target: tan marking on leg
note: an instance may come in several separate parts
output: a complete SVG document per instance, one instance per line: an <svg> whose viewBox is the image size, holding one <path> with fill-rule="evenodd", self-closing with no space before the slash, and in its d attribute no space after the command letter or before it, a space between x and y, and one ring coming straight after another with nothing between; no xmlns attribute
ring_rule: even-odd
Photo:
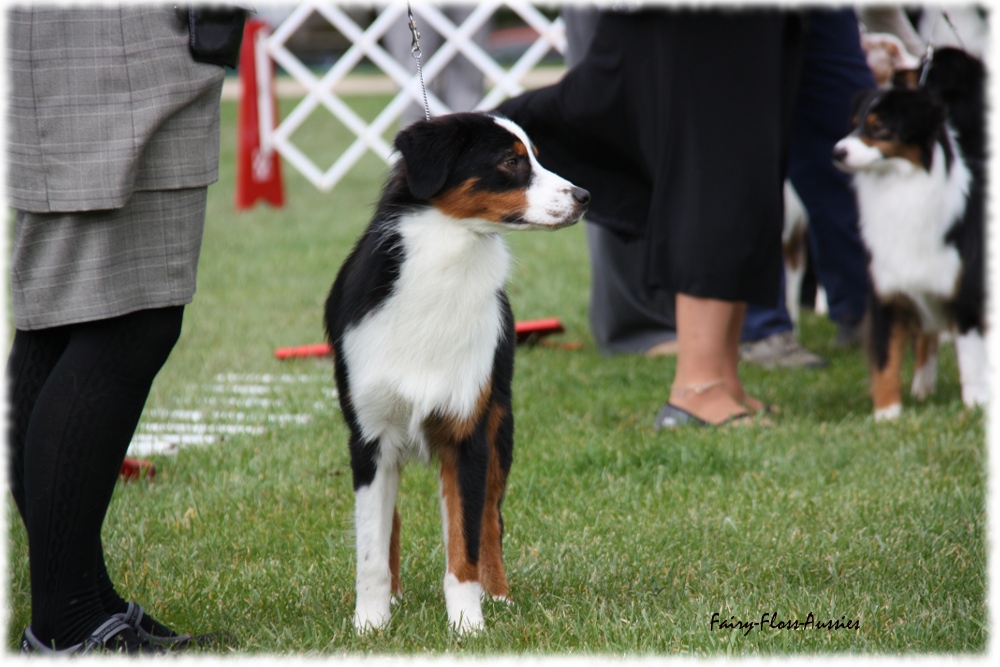
<svg viewBox="0 0 1000 667"><path fill-rule="evenodd" d="M401 521L398 510L394 509L390 542L389 561L391 577L391 590L394 596L402 596L401 586L400 567L400 535Z"/></svg>
<svg viewBox="0 0 1000 667"><path fill-rule="evenodd" d="M914 345L915 353L915 370L919 370L925 366L929 359L937 355L938 347L938 336L934 334L921 333L916 336Z"/></svg>
<svg viewBox="0 0 1000 667"><path fill-rule="evenodd" d="M899 323L893 323L890 335L887 363L881 370L872 366L871 381L871 392L876 412L883 410L895 405L901 405L901 382L900 375L903 355L910 336L906 326Z"/></svg>
<svg viewBox="0 0 1000 667"><path fill-rule="evenodd" d="M490 458L487 476L487 490L481 535L479 578L484 590L489 596L506 598L510 595L502 557L502 530L500 508L505 493L506 476L501 467L495 445L497 434L506 412L502 405L494 404L489 415L488 438L490 445Z"/></svg>
<svg viewBox="0 0 1000 667"><path fill-rule="evenodd" d="M476 565L469 562L464 527L463 510L457 474L457 452L455 447L447 446L440 449L441 465L440 472L441 492L445 507L447 531L447 571L455 576L460 583L478 580L478 569Z"/></svg>
<svg viewBox="0 0 1000 667"><path fill-rule="evenodd" d="M782 252L784 260L786 266L792 269L799 269L804 267L806 259L807 230L805 226L800 225L795 227L788 239L782 246Z"/></svg>
<svg viewBox="0 0 1000 667"><path fill-rule="evenodd" d="M434 448L442 448L446 446L456 444L470 437L474 431L489 403L492 396L492 381L483 388L471 415L465 419L458 419L438 413L434 413L427 418L423 425L425 435Z"/></svg>

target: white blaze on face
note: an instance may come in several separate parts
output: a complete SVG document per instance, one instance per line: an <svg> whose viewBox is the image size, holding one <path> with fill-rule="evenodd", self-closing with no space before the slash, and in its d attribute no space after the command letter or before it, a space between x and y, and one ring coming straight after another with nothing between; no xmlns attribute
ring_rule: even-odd
<svg viewBox="0 0 1000 667"><path fill-rule="evenodd" d="M544 168L535 157L531 142L522 128L508 119L494 117L495 122L515 136L525 145L532 170L532 176L526 192L527 207L523 215L524 220L528 225L551 226L561 226L575 222L581 215L581 208L574 198L573 193L575 185L567 180Z"/></svg>
<svg viewBox="0 0 1000 667"><path fill-rule="evenodd" d="M877 148L864 143L859 137L849 136L836 143L835 150L845 150L845 156L839 165L851 171L864 169L885 159L883 153Z"/></svg>

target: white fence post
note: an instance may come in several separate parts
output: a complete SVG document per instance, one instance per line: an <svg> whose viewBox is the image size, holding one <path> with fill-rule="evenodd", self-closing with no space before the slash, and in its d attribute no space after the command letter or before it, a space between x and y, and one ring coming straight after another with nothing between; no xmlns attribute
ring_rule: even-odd
<svg viewBox="0 0 1000 667"><path fill-rule="evenodd" d="M383 137L384 132L398 119L411 102L422 104L423 99L415 66L399 62L378 43L396 21L405 20L406 8L401 4L388 4L365 30L334 2L306 0L291 13L257 49L258 54L270 57L307 90L306 96L276 127L261 116L261 146L274 149L321 191L330 191L369 150L388 163L392 149ZM428 59L423 68L425 81L428 86L456 55L461 54L482 71L491 85L475 108L480 111L493 108L504 99L524 91L522 80L550 50L565 51L565 35L561 18L550 21L528 2L491 0L480 4L458 26L433 5L416 3L411 7L418 25L433 28L445 38L442 46ZM319 78L285 47L286 42L315 11L352 42L351 47ZM502 6L507 6L540 35L535 42L508 71L503 68L471 38ZM398 93L371 123L366 123L333 90L366 56L399 87ZM324 107L358 138L325 170L317 165L291 141L291 136L320 106ZM452 110L428 90L428 101L432 115L441 115ZM271 108L266 103L258 108Z"/></svg>

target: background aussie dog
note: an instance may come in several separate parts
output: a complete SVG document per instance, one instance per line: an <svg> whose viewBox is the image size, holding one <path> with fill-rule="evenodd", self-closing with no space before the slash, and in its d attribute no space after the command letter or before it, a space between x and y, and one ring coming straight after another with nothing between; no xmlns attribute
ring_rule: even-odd
<svg viewBox="0 0 1000 667"><path fill-rule="evenodd" d="M910 393L921 400L933 392L936 379L938 334L955 328L963 401L968 405L983 404L988 396L984 339L984 206L985 152L982 62L956 49L941 49L934 55L923 86L917 89L896 88L870 93L859 100L856 130L837 144L833 156L839 166L853 174L858 198L862 237L869 252L869 270L873 290L869 312L872 389L876 418L895 418L901 411L900 365L906 343L912 335L916 335L916 368Z"/></svg>
<svg viewBox="0 0 1000 667"><path fill-rule="evenodd" d="M357 595L354 622L359 630L382 627L389 621L391 597L400 594L400 521L395 506L401 466L409 460L440 460L440 495L446 558L444 590L449 622L461 632L482 628L481 595L506 599L509 593L501 552L503 525L500 509L514 448L511 397L514 345L513 316L504 288L509 271L510 256L499 232L504 229L555 229L578 221L590 200L588 193L540 166L524 130L505 118L467 112L418 122L401 131L395 142L400 155L387 181L372 221L341 268L326 304L326 329L335 354L335 373L341 406L349 426L357 543Z"/></svg>

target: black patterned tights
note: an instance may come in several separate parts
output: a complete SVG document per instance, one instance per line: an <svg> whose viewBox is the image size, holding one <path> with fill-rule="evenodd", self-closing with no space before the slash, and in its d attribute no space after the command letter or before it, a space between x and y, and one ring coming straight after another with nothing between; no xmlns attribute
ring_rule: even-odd
<svg viewBox="0 0 1000 667"><path fill-rule="evenodd" d="M113 613L125 611L125 602L118 596L106 571L101 542L101 529L125 453L132 438L153 381L180 335L184 306L140 311L111 319L33 331L16 331L7 369L10 403L9 442L11 490L28 534L31 593L31 628L44 643L62 648L83 640Z"/></svg>

